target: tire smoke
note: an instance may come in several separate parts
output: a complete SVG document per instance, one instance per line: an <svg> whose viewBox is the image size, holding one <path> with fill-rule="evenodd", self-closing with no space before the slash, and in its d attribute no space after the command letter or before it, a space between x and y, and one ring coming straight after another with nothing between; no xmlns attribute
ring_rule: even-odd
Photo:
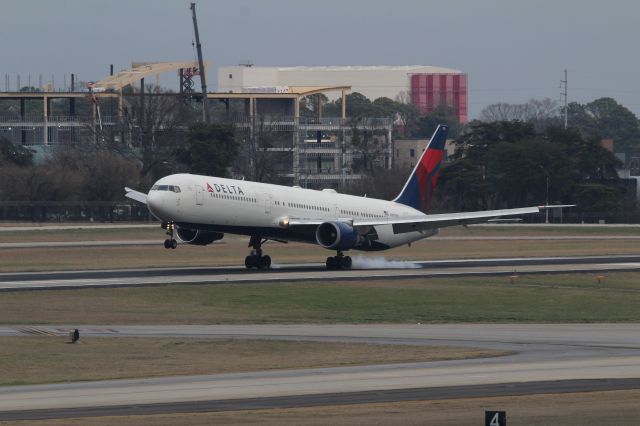
<svg viewBox="0 0 640 426"><path fill-rule="evenodd" d="M352 269L418 269L422 267L418 264L413 262L405 261L388 260L381 256L372 258L359 255L352 258Z"/></svg>

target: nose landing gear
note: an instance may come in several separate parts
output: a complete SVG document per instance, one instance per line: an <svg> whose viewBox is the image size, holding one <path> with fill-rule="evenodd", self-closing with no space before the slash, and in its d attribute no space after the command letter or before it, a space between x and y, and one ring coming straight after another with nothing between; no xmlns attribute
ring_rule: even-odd
<svg viewBox="0 0 640 426"><path fill-rule="evenodd" d="M352 260L350 256L344 256L342 251L338 251L337 256L331 257L326 258L326 266L328 270L338 270L351 269L352 264Z"/></svg>
<svg viewBox="0 0 640 426"><path fill-rule="evenodd" d="M168 222L166 223L162 223L161 227L166 230L166 234L169 238L165 239L164 244L165 249L175 249L177 246L177 242L174 238L174 234L175 224L172 222Z"/></svg>
<svg viewBox="0 0 640 426"><path fill-rule="evenodd" d="M260 269L269 269L271 265L271 260L270 256L262 254L261 246L266 240L263 241L261 237L252 236L249 243L249 247L253 247L252 248L251 254L245 258L245 265L247 269L255 268Z"/></svg>

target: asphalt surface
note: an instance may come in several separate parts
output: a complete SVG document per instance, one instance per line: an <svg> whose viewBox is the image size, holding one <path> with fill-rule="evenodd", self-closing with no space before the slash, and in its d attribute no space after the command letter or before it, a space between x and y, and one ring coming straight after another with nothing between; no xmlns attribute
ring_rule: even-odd
<svg viewBox="0 0 640 426"><path fill-rule="evenodd" d="M0 420L91 415L97 413L123 414L128 413L155 413L228 409L248 409L258 407L281 407L323 404L332 405L359 402L394 401L477 396L504 395L640 388L640 324L481 324L415 325L244 325L178 326L89 326L80 328L81 339L89 339L93 336L114 336L218 338L249 338L363 342L373 343L477 347L512 351L513 355L503 357L436 362L270 371L225 374L7 387L0 388ZM25 326L0 327L0 335L29 335L35 332L64 336L72 326Z"/></svg>
<svg viewBox="0 0 640 426"><path fill-rule="evenodd" d="M514 396L601 391L628 390L640 388L640 379L605 379L518 383L512 383L492 385L475 385L460 387L450 387L403 389L330 394L285 396L278 397L151 404L129 404L117 406L31 410L0 412L0 420L34 420L91 417L149 415L269 409L278 408L297 408L315 406L328 406L371 403L438 400L464 398Z"/></svg>
<svg viewBox="0 0 640 426"><path fill-rule="evenodd" d="M98 336L266 339L476 347L513 352L506 357L438 362L291 370L25 386L0 387L0 420L210 411L472 397L640 388L640 324L577 324L553 325L455 324L415 325L268 325L204 326L87 326L79 328L83 340ZM379 259L372 263L353 261L357 269L348 271L325 271L322 264L280 265L269 271L249 271L236 267L151 269L0 274L0 290L7 291L156 285L182 283L188 284L381 279L398 279L419 277L537 273L628 271L640 271L640 256L607 256L599 257L529 258L404 262ZM8 327L0 326L0 336L48 335L66 337L72 325L46 326L21 325Z"/></svg>
<svg viewBox="0 0 640 426"><path fill-rule="evenodd" d="M180 268L155 268L122 270L7 273L0 274L0 291L41 290L162 285L175 284L210 284L255 283L376 279L380 280L440 277L529 274L625 271L640 271L640 256L634 255L615 256L528 258L424 261L392 261L379 258L354 257L352 270L327 271L323 264L291 264L273 265L272 269L261 271L249 271L242 267Z"/></svg>

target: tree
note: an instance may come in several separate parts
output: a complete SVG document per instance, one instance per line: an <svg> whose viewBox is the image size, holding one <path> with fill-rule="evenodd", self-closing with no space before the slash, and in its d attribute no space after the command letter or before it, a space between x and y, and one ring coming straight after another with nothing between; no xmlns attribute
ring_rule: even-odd
<svg viewBox="0 0 640 426"><path fill-rule="evenodd" d="M350 182L343 191L349 194L360 196L390 200L394 198L400 193L403 184L406 180L406 176L400 171L396 169L387 169L376 166L373 172L358 180Z"/></svg>
<svg viewBox="0 0 640 426"><path fill-rule="evenodd" d="M622 210L623 205L622 196L622 191L618 188L599 183L584 183L575 185L575 201L581 209L586 212L601 212L618 211Z"/></svg>
<svg viewBox="0 0 640 426"><path fill-rule="evenodd" d="M318 93L308 96L302 97L300 100L300 117L318 117L320 114L320 109L322 109L324 116L324 105L328 103L328 97L322 93Z"/></svg>
<svg viewBox="0 0 640 426"><path fill-rule="evenodd" d="M443 124L449 126L448 138L455 138L459 133L461 126L458 120L457 114L454 108L445 104L439 104L432 112L422 115L417 121L417 130L414 136L421 138L430 138L435 131L438 125Z"/></svg>
<svg viewBox="0 0 640 426"><path fill-rule="evenodd" d="M366 126L362 126L363 118L350 118L351 147L354 154L353 159L352 168L355 173L369 173L374 175L376 170L384 167L384 157L388 147L388 141L386 141L386 135L378 133L374 130L367 130Z"/></svg>
<svg viewBox="0 0 640 426"><path fill-rule="evenodd" d="M186 142L181 146L175 149L174 153L177 160L181 163L192 173L212 176L227 177L230 175L229 171L238 153L238 145L235 139L234 130L230 125L220 125L216 124L208 125L199 123L192 126L189 130Z"/></svg>
<svg viewBox="0 0 640 426"><path fill-rule="evenodd" d="M435 193L448 207L462 210L486 208L506 208L542 204L547 200L547 181L549 185L548 199L570 203L579 203L579 208L586 210L591 209L593 200L587 196L586 187L592 194L595 188L608 195L609 201L618 196L617 205L621 204L623 194L617 189L620 184L615 170L619 163L615 156L600 145L597 139L587 139L575 130L550 126L543 132L536 131L533 124L519 121L512 122L474 123L458 138L456 158L452 163L443 169L440 176L443 187Z"/></svg>
<svg viewBox="0 0 640 426"><path fill-rule="evenodd" d="M156 87L148 86L145 95L140 95L125 97L127 104L123 112L121 128L108 128L100 129L97 125L94 129L96 133L94 146L84 149L107 149L138 162L142 177L152 181L157 179L176 170L173 153L175 148L181 144L186 139L188 126L199 119L199 114L186 104L178 96L165 96L165 92Z"/></svg>
<svg viewBox="0 0 640 426"><path fill-rule="evenodd" d="M617 152L629 152L640 149L640 123L635 115L625 107L621 105L611 98L606 97L597 99L587 104L571 103L568 106L568 121L570 126L578 129L587 137L596 137L602 139L607 138L614 139Z"/></svg>
<svg viewBox="0 0 640 426"><path fill-rule="evenodd" d="M17 145L5 138L0 138L0 166L3 163L10 163L19 166L30 166L33 162L33 155L34 151L21 145Z"/></svg>
<svg viewBox="0 0 640 426"><path fill-rule="evenodd" d="M484 210L489 208L487 201L491 195L490 184L484 178L485 174L483 168L478 166L471 160L465 158L454 162L443 169L438 181L436 193L440 205L452 207L460 211L467 211Z"/></svg>
<svg viewBox="0 0 640 426"><path fill-rule="evenodd" d="M0 193L2 200L9 201L70 201L79 199L81 179L75 171L68 168L49 164L40 164L24 167L13 166L0 168L0 177L3 183Z"/></svg>
<svg viewBox="0 0 640 426"><path fill-rule="evenodd" d="M345 96L346 106L346 113L348 117L376 117L377 109L372 103L370 99L358 92L354 92ZM334 116L338 117L341 116L342 106L342 98L338 98L333 102L328 103L325 108L326 116Z"/></svg>
<svg viewBox="0 0 640 426"><path fill-rule="evenodd" d="M519 121L528 122L534 125L537 130L543 130L550 125L558 125L560 122L560 110L557 102L549 98L545 98L540 100L535 99L531 99L527 102L522 104L496 103L485 107L480 113L479 120L485 122L512 121Z"/></svg>
<svg viewBox="0 0 640 426"><path fill-rule="evenodd" d="M397 113L398 119L394 126L394 138L414 137L419 131L419 120L422 115L419 109L414 105L410 103L397 103Z"/></svg>
<svg viewBox="0 0 640 426"><path fill-rule="evenodd" d="M240 178L245 178L253 181L275 183L284 183L286 179L285 174L290 172L290 165L293 161L292 155L293 147L293 132L289 129L282 129L279 124L287 120L281 117L273 117L262 115L257 117L245 129L236 129L236 139L239 146L239 152L233 167L234 175Z"/></svg>

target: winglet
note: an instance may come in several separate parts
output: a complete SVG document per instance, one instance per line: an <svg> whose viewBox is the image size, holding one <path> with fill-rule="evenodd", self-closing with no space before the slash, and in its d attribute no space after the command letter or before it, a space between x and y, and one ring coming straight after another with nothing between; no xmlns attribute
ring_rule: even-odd
<svg viewBox="0 0 640 426"><path fill-rule="evenodd" d="M134 200L144 204L147 204L147 194L146 194L139 192L127 187L125 187L125 195L126 197Z"/></svg>
<svg viewBox="0 0 640 426"><path fill-rule="evenodd" d="M425 150L399 195L393 201L399 203L404 204L426 213L429 210L431 201L436 184L441 163L444 156L444 151L448 130L448 126L439 124Z"/></svg>

